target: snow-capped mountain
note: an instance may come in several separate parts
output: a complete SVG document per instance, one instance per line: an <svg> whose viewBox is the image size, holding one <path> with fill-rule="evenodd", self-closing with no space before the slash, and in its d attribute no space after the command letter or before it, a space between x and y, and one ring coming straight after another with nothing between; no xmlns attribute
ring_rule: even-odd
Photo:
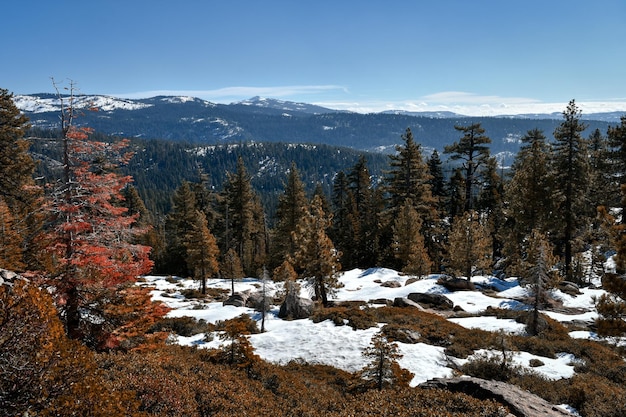
<svg viewBox="0 0 626 417"><path fill-rule="evenodd" d="M100 95L76 95L74 105L78 109L99 109L97 112L83 111L75 121L76 125L86 125L101 133L127 137L181 141L210 145L226 143L258 142L307 143L349 147L359 150L378 152L393 152L402 141L402 136L409 127L414 137L425 149L443 151L443 147L458 140L458 134L454 126L480 122L492 141L491 154L514 155L519 148L519 141L511 141L510 137L521 137L533 128L543 130L548 137L562 121L557 115L539 115L515 117L468 117L452 113L411 113L394 111L366 114L338 111L314 105L259 97L231 104L217 104L194 97L180 96L160 96L143 99L131 99ZM15 104L28 116L33 128L58 129L62 101L54 94L15 95ZM588 120L587 136L596 129L605 133L609 125L619 122L618 114L605 114L602 121ZM63 105L68 105L69 96L63 96Z"/></svg>
<svg viewBox="0 0 626 417"><path fill-rule="evenodd" d="M73 104L76 109L87 109L92 108L107 112L117 110L136 110L146 108L153 105L135 100L126 99L100 95L76 95ZM62 107L67 107L69 103L70 98L66 96L60 98L57 95L43 94L41 95L18 95L14 96L14 102L19 109L26 113L37 113L60 112Z"/></svg>

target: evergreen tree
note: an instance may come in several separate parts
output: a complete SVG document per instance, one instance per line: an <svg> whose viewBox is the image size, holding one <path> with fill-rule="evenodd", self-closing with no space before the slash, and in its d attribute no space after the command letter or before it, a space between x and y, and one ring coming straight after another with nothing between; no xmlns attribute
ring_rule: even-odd
<svg viewBox="0 0 626 417"><path fill-rule="evenodd" d="M362 378L373 383L376 389L381 390L386 386L390 386L399 381L401 372L398 361L402 356L399 351L398 345L388 340L382 332L379 332L372 337L370 345L363 350L363 356L371 361L368 364L360 373Z"/></svg>
<svg viewBox="0 0 626 417"><path fill-rule="evenodd" d="M448 216L449 218L453 219L464 212L466 205L465 192L466 188L465 184L466 182L461 169L455 169L448 183L448 191L449 199L447 204Z"/></svg>
<svg viewBox="0 0 626 417"><path fill-rule="evenodd" d="M13 95L6 90L0 88L0 195L14 215L25 215L24 210L31 210L32 200L36 195L33 191L33 173L35 169L35 164L28 151L30 145L24 138L24 134L30 128L28 118L22 114L13 101Z"/></svg>
<svg viewBox="0 0 626 417"><path fill-rule="evenodd" d="M610 229L612 241L616 252L614 257L615 265L615 271L605 273L602 279L602 286L606 293L602 295L596 303L596 306L599 316L596 320L598 334L602 336L623 337L626 333L626 224L622 222L618 222L614 218ZM623 199L626 199L626 184L621 185L621 194Z"/></svg>
<svg viewBox="0 0 626 417"><path fill-rule="evenodd" d="M335 178L333 185L333 191L331 199L333 210L332 226L329 230L329 236L335 244L337 249L341 251L342 255L341 260L342 264L348 269L354 268L357 264L356 257L356 250L353 245L353 239L355 235L352 209L353 207L353 199L349 189L348 178L344 171L340 171Z"/></svg>
<svg viewBox="0 0 626 417"><path fill-rule="evenodd" d="M187 276L193 273L186 263L186 255L185 238L195 229L197 214L196 197L189 182L184 181L176 190L172 198L172 210L168 215L166 221L166 240L165 271L171 273L178 275Z"/></svg>
<svg viewBox="0 0 626 417"><path fill-rule="evenodd" d="M148 257L150 247L132 243L134 238L144 230L131 227L137 216L125 216L126 208L113 204L122 199L121 191L130 181L130 177L123 177L112 171L114 155L119 152L116 145L88 141L85 132L70 127L64 139L65 158L68 162L64 179L59 186L52 189L43 208L48 215L51 227L41 238L46 244L45 254L50 256L49 278L58 298L68 335L72 338L82 340L95 347L113 347L119 344L118 330L127 325L111 318L118 313L110 308L112 295L132 294L122 291L130 283L134 283L138 276L150 271L152 264ZM121 161L127 161L127 156L121 155Z"/></svg>
<svg viewBox="0 0 626 417"><path fill-rule="evenodd" d="M431 269L431 262L425 247L424 240L421 231L422 221L413 206L412 202L409 198L401 208L394 222L392 247L395 257L398 261L402 272L420 277L429 273Z"/></svg>
<svg viewBox="0 0 626 417"><path fill-rule="evenodd" d="M226 226L223 248L233 248L241 261L244 273L251 276L256 275L255 254L255 244L259 242L253 236L265 232L265 225L255 222L255 210L257 210L257 221L258 219L258 201L251 186L251 178L240 156L237 162L237 169L235 173L228 173L228 178L224 188L225 212L224 218Z"/></svg>
<svg viewBox="0 0 626 417"><path fill-rule="evenodd" d="M294 236L297 247L293 262L297 269L302 271L301 276L306 279L312 287L316 298L321 301L324 306L328 306L328 299L339 285L337 274L341 267L339 260L340 254L336 251L332 242L326 233L331 223L331 219L323 211L323 206L320 196L315 196L311 203L309 211L299 224Z"/></svg>
<svg viewBox="0 0 626 417"><path fill-rule="evenodd" d="M0 89L0 196L8 208L13 221L13 230L17 233L16 237L24 249L19 262L31 264L34 269L38 269L42 266L36 264L36 253L41 249L35 245L34 238L42 226L42 219L38 211L40 204L41 190L34 185L33 175L35 168L35 164L29 153L30 144L24 137L25 133L29 128L28 118L22 114L13 101L13 95L4 89Z"/></svg>
<svg viewBox="0 0 626 417"><path fill-rule="evenodd" d="M498 167L497 160L492 157L487 160L484 171L482 186L478 197L477 208L486 218L485 222L488 227L491 236L492 246L492 258L495 262L502 254L503 241L507 238L502 236L502 231L505 221L504 204L505 206L504 193L504 181L498 173Z"/></svg>
<svg viewBox="0 0 626 417"><path fill-rule="evenodd" d="M491 266L491 240L487 229L482 222L478 213L474 211L470 211L463 214L454 219L449 237L449 246L448 250L449 258L449 266L456 275L465 275L468 280L471 279L474 270L485 271Z"/></svg>
<svg viewBox="0 0 626 417"><path fill-rule="evenodd" d="M235 295L235 280L240 279L244 277L244 273L241 261L236 251L232 247L224 254L221 264L220 262L222 278L223 277L231 280L231 295Z"/></svg>
<svg viewBox="0 0 626 417"><path fill-rule="evenodd" d="M589 152L590 181L588 194L593 207L605 206L606 207L615 207L619 205L619 185L615 179L611 165L612 157L609 146L609 142L607 138L603 136L599 129L595 129L593 133L588 137Z"/></svg>
<svg viewBox="0 0 626 417"><path fill-rule="evenodd" d="M390 165L391 169L388 173L387 182L387 191L389 195L389 206L393 217L408 198L412 200L415 208L425 222L432 219L436 218L436 200L432 195L430 183L431 178L428 167L423 158L420 145L414 141L411 130L407 128L406 133L401 136L405 145L396 147L397 154L390 155Z"/></svg>
<svg viewBox="0 0 626 417"><path fill-rule="evenodd" d="M71 84L68 102L59 94L61 102L62 142L61 156L64 162L62 178L50 186L42 209L47 216L48 228L40 235L44 248L41 255L48 258L41 263L47 266L46 276L48 283L54 290L68 336L73 339L79 339L95 348L110 348L118 346L122 342L121 336L130 333L129 329L139 324L134 314L125 311L123 315L117 307L126 304L148 309L142 312L147 316L162 315L164 310L153 309L147 292L138 297L148 302L142 303L129 300L138 296L137 292L128 290L140 275L148 273L153 266L149 256L150 248L133 243L134 238L144 230L138 228L132 228L137 216L127 216L125 207L119 206L122 191L133 179L116 173L118 166L127 163L133 155L125 151L129 142L124 140L113 143L100 142L89 138L90 128L76 128L73 123L74 111L74 88ZM121 301L115 303L110 302L114 298Z"/></svg>
<svg viewBox="0 0 626 417"><path fill-rule="evenodd" d="M22 271L25 266L23 262L22 240L18 232L14 226L14 219L12 214L7 205L2 197L0 197L0 268L15 271Z"/></svg>
<svg viewBox="0 0 626 417"><path fill-rule="evenodd" d="M619 186L626 183L626 176L623 174L626 173L626 115L621 117L619 125L615 126L609 127L607 133L607 137L609 149L609 154L608 161L610 161L610 165L609 174L614 182L615 180L618 191L615 195L619 195ZM626 207L622 205L622 211L626 213ZM622 216L622 222L626 222L626 216Z"/></svg>
<svg viewBox="0 0 626 417"><path fill-rule="evenodd" d="M474 208L475 195L473 190L477 182L477 177L480 167L485 164L488 159L490 154L488 144L491 144L491 139L484 135L485 130L481 127L480 123L475 123L468 126L455 126L455 129L463 134L459 141L444 147L444 153L451 154L450 159L463 161L462 166L464 171L465 191L465 205L464 210L468 211Z"/></svg>
<svg viewBox="0 0 626 417"><path fill-rule="evenodd" d="M431 191L434 196L438 197L441 202L447 197L446 184L445 178L443 170L443 165L439 155L438 151L435 149L428 160L427 164L431 178L430 182L431 186Z"/></svg>
<svg viewBox="0 0 626 417"><path fill-rule="evenodd" d="M283 194L279 197L276 215L276 224L273 234L272 239L271 260L270 265L274 267L281 264L286 259L293 256L296 248L293 239L293 233L299 223L306 214L308 201L306 197L304 185L301 180L299 172L296 167L295 163L292 163L284 190Z"/></svg>
<svg viewBox="0 0 626 417"><path fill-rule="evenodd" d="M536 335L540 332L539 319L539 312L540 308L545 308L547 302L549 290L556 287L558 283L558 274L554 273L553 269L557 263L557 259L552 254L553 250L545 235L534 229L529 237L528 251L526 255L524 272L520 280L520 284L530 287L532 299L532 306L533 308L528 320L527 327L529 334Z"/></svg>
<svg viewBox="0 0 626 417"><path fill-rule="evenodd" d="M352 262L349 268L356 267L366 268L374 266L378 249L378 223L379 213L375 190L373 190L371 178L365 157L361 156L356 164L347 175L349 192L348 197L348 219L352 233L347 245L352 253L349 258Z"/></svg>
<svg viewBox="0 0 626 417"><path fill-rule="evenodd" d="M508 260L508 267L512 274L523 274L522 261L527 248L527 238L534 229L545 234L551 230L551 225L554 209L552 176L550 171L551 149L542 131L535 129L529 131L521 139L522 145L516 157L512 168L513 172L511 180L505 185L505 192L507 204L505 210L507 219L504 237L508 234L509 238L504 239L504 252Z"/></svg>
<svg viewBox="0 0 626 417"><path fill-rule="evenodd" d="M555 141L552 167L557 205L554 215L557 221L554 229L557 248L564 258L564 270L567 281L572 281L576 279L574 275L573 260L575 251L581 249L576 247L577 241L588 225L590 216L594 215L595 207L590 207L588 196L589 176L588 144L580 134L586 129L586 125L581 121L581 112L572 99L563 113L564 120L556 129L554 133Z"/></svg>
<svg viewBox="0 0 626 417"><path fill-rule="evenodd" d="M206 218L203 212L197 210L194 224L192 229L187 233L184 243L186 250L186 262L188 267L193 273L193 277L201 282L201 293L206 295L206 280L208 275L219 273L218 261L219 251L215 237L211 233L208 228Z"/></svg>
<svg viewBox="0 0 626 417"><path fill-rule="evenodd" d="M386 192L388 196L387 210L383 215L383 234L380 247L391 249L391 240L393 232L393 222L399 210L409 199L422 220L422 232L428 245L430 257L438 257L437 249L431 245L436 244L435 229L438 220L437 205L437 199L432 195L430 182L431 178L428 167L423 158L420 145L414 141L411 130L407 129L402 138L405 145L396 147L397 154L390 156L390 164L391 168L386 179ZM393 254L389 254L390 259L386 262L393 264Z"/></svg>

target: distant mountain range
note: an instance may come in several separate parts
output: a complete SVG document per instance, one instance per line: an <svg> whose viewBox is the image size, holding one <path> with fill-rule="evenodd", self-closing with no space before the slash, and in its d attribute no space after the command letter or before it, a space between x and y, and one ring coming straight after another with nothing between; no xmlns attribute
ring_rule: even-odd
<svg viewBox="0 0 626 417"><path fill-rule="evenodd" d="M89 126L102 133L127 137L160 139L209 145L232 143L271 142L326 144L376 152L392 152L401 141L401 135L410 127L416 139L427 150L435 149L442 151L444 146L458 140L459 134L453 126L480 122L492 140L491 153L497 154L504 163L515 154L519 146L519 140L529 129L540 128L549 138L562 119L562 114L531 114L500 117L469 117L450 112L415 113L400 111L366 114L339 111L315 105L258 97L230 104L218 104L192 97L160 96L144 99L129 99L98 95L76 95L75 107L82 109L76 124ZM15 95L14 102L30 119L33 127L48 129L59 128L60 99L52 94ZM584 134L590 135L596 128L605 133L608 125L618 123L622 113L584 114L588 128Z"/></svg>

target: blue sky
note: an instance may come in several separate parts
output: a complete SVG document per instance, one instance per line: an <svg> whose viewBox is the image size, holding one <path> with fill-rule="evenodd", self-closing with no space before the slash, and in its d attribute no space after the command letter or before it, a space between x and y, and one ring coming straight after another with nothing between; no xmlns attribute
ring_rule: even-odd
<svg viewBox="0 0 626 417"><path fill-rule="evenodd" d="M53 92L50 76L59 81L72 79L83 93L145 98L159 94L196 96L215 102L232 102L258 95L361 111L378 111L388 109L425 110L449 110L467 113L502 114L524 111L562 111L570 99L577 99L584 111L626 110L626 0L581 1L577 0L448 0L414 1L323 0L313 1L237 0L167 1L155 0L63 1L36 0L23 2L12 1L2 6L0 86L16 94Z"/></svg>

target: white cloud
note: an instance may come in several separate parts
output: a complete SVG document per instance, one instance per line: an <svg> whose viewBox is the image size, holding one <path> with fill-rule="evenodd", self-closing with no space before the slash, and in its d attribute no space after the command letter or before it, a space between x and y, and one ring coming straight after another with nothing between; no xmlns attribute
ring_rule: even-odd
<svg viewBox="0 0 626 417"><path fill-rule="evenodd" d="M415 112L438 112L447 111L470 116L490 116L545 113L559 113L565 110L569 101L557 102L543 102L536 99L524 97L508 97L488 95L482 95L466 92L451 91L432 94L411 99L393 101L371 100L352 102L327 100L323 102L315 102L314 104L340 110L347 110L362 113L369 113L390 110L397 110ZM582 110L583 114L590 113L622 111L626 113L626 99L608 99L606 100L576 100L577 106Z"/></svg>

